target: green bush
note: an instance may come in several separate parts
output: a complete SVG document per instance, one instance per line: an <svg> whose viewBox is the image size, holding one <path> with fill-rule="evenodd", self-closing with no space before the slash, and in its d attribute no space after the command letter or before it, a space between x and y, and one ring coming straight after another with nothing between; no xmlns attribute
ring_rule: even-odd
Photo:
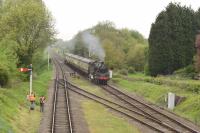
<svg viewBox="0 0 200 133"><path fill-rule="evenodd" d="M195 93L199 93L200 91L200 83L193 81L195 82L191 82L186 80L181 81L183 80L178 80L170 79L160 76L161 77L157 76L159 77L132 77L131 79L135 81L143 81L151 83L158 85L162 85L173 86L178 87L187 91L189 91Z"/></svg>
<svg viewBox="0 0 200 133"><path fill-rule="evenodd" d="M121 78L114 78L112 79L113 83L119 83L120 79Z"/></svg>
<svg viewBox="0 0 200 133"><path fill-rule="evenodd" d="M128 70L126 69L122 69L118 72L123 75L128 75Z"/></svg>
<svg viewBox="0 0 200 133"><path fill-rule="evenodd" d="M134 67L129 67L128 69L128 73L132 73L131 74L135 73L135 71Z"/></svg>
<svg viewBox="0 0 200 133"><path fill-rule="evenodd" d="M0 86L6 86L8 83L9 79L8 72L2 69L0 69Z"/></svg>
<svg viewBox="0 0 200 133"><path fill-rule="evenodd" d="M144 70L145 75L150 75L149 67L147 63L146 65L145 63Z"/></svg>
<svg viewBox="0 0 200 133"><path fill-rule="evenodd" d="M113 72L113 76L112 74L113 78L121 78L123 76L116 72Z"/></svg>
<svg viewBox="0 0 200 133"><path fill-rule="evenodd" d="M194 65L188 65L188 66L178 70L173 73L182 77L184 77L195 78L193 77L197 74L195 70Z"/></svg>

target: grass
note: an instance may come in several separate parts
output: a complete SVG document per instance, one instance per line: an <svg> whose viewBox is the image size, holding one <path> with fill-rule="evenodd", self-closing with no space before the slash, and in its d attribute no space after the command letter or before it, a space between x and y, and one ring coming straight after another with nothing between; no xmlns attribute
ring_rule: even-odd
<svg viewBox="0 0 200 133"><path fill-rule="evenodd" d="M145 75L141 73L138 73L134 74L129 74L128 77L130 80L137 81L143 81L155 84L162 85L160 84L170 86L175 87L173 86L177 87L181 88L181 89L197 93L200 93L200 82L197 80L188 79L174 76L161 76L155 77L145 76Z"/></svg>
<svg viewBox="0 0 200 133"><path fill-rule="evenodd" d="M86 118L89 127L89 131L92 133L139 133L139 130L135 127L122 118L120 118L110 113L108 109L104 108L105 107L101 105L91 101L85 101L82 103L82 107L84 111L85 120Z"/></svg>
<svg viewBox="0 0 200 133"><path fill-rule="evenodd" d="M126 120L117 116L116 116L110 112L110 110L99 104L88 100L84 100L81 104L82 107L84 112L84 116L86 120L89 127L90 132L93 133L139 133L139 130L131 124ZM71 78L71 81L75 84L84 89L90 92L100 96L104 96L105 97L105 95L98 86L91 84L89 81L82 79ZM106 98L109 99L107 96Z"/></svg>
<svg viewBox="0 0 200 133"><path fill-rule="evenodd" d="M129 75L129 77L130 77L137 80L129 81L131 80L126 80L122 77L118 77L113 79L115 83L121 87L123 89L129 92L133 93L133 92L141 96L142 96L149 101L150 101L158 105L163 106L165 107L167 103L164 101L166 96L168 92L172 92L179 96L183 96L186 97L186 100L175 107L174 112L188 119L189 119L199 125L200 125L200 98L199 94L193 91L186 89L184 89L178 85L177 86L163 82L159 84L156 82L150 82L147 80L140 80L141 78L143 79L147 79L152 77L145 76L142 74L137 74L135 75ZM176 84L180 84L187 83L191 85L192 84L196 84L196 83L196 81L176 79L174 80L168 77L167 78L163 77L161 77L163 81L171 80L169 81L172 82L176 82ZM157 80L158 79L159 81L159 78L155 79Z"/></svg>
<svg viewBox="0 0 200 133"><path fill-rule="evenodd" d="M29 113L28 109L22 107L20 110L19 114L11 121L11 123L13 130L17 133L22 133L24 132L29 133L27 132L33 133L37 133L38 131L40 119L41 113L40 114L39 109L37 106L36 111L33 111Z"/></svg>
<svg viewBox="0 0 200 133"><path fill-rule="evenodd" d="M36 94L36 101L37 99L36 106L36 110L29 113L28 108L29 108L28 104L29 105L28 101L26 101L26 97L27 93L29 90L29 82L23 82L19 84L18 84L12 88L6 89L0 89L0 129L1 133L36 133L39 125L40 120L39 105L39 96L44 94L45 95L46 95L48 84L52 74L52 71L49 71L45 70L39 74L36 79L33 80L33 90Z"/></svg>
<svg viewBox="0 0 200 133"><path fill-rule="evenodd" d="M102 89L101 88L97 86L92 84L93 83L89 83L91 82L84 79L83 79L79 78L81 79L74 78L70 81L73 81L71 82L83 89L99 96L105 97L105 94L101 91Z"/></svg>
<svg viewBox="0 0 200 133"><path fill-rule="evenodd" d="M155 103L159 103L163 101L165 97L168 92L172 92L175 93L180 96L186 96L194 95L190 92L184 91L179 88L175 87L172 87L164 85L158 85L142 81L135 81L133 82L122 79L118 82L118 84L119 86L124 89L129 91L130 92L135 92L140 95L143 96L149 100Z"/></svg>

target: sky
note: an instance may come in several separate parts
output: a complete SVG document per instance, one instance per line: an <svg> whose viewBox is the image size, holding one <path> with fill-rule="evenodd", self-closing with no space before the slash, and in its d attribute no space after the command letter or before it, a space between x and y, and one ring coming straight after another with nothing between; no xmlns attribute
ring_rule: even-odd
<svg viewBox="0 0 200 133"><path fill-rule="evenodd" d="M99 21L100 22L108 20L112 22L116 25L116 28L127 28L132 30L136 30L142 34L146 38L148 38L151 26L151 25L155 20L158 14L171 2L180 2L181 5L189 6L196 11L200 6L200 0L43 0L50 12L51 12L55 22L55 28L57 32L57 38L60 38L64 40L69 40L79 32L86 29L96 25Z"/></svg>

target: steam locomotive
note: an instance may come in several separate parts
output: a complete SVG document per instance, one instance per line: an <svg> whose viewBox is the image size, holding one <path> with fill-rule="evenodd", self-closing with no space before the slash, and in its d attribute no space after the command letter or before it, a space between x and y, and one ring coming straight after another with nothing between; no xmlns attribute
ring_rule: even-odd
<svg viewBox="0 0 200 133"><path fill-rule="evenodd" d="M98 84L106 84L110 77L109 71L104 62L90 59L84 58L80 56L68 53L65 53L65 63L71 66L72 66L88 76L89 80L90 80Z"/></svg>

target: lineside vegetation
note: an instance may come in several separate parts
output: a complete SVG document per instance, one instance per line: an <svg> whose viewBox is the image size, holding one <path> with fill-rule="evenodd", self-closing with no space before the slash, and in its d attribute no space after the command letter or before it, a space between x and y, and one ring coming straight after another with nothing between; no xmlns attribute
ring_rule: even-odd
<svg viewBox="0 0 200 133"><path fill-rule="evenodd" d="M33 58L43 51L45 47L53 41L55 31L53 25L53 20L50 13L46 8L42 0L5 0L0 2L0 56L1 54L0 61L0 86L8 86L10 80L12 80L11 77L16 77L17 73L17 68L22 67L26 67L30 64L34 62Z"/></svg>
<svg viewBox="0 0 200 133"><path fill-rule="evenodd" d="M113 22L107 21L100 22L96 25L92 27L79 32L72 40L66 42L61 40L57 40L57 46L64 47L66 48L65 53L67 51L88 58L88 57L96 59L95 47L94 48L95 43L91 43L91 46L88 46L87 42L83 41L86 39L81 35L88 32L99 40L102 48L104 49L105 55L104 59L106 64L111 68L113 68L123 74L138 72L143 72L148 75L154 76L161 75L169 75L173 74L177 70L179 74L183 73L190 78L194 78L198 73L199 69L195 69L195 65L198 61L196 57L195 38L196 33L200 28L200 9L194 11L191 7L183 6L178 3L171 3L164 9L159 13L155 21L151 27L149 38L145 39L140 33L134 30L126 29L117 29ZM190 70L188 73L188 67ZM183 69L180 72L179 69Z"/></svg>

